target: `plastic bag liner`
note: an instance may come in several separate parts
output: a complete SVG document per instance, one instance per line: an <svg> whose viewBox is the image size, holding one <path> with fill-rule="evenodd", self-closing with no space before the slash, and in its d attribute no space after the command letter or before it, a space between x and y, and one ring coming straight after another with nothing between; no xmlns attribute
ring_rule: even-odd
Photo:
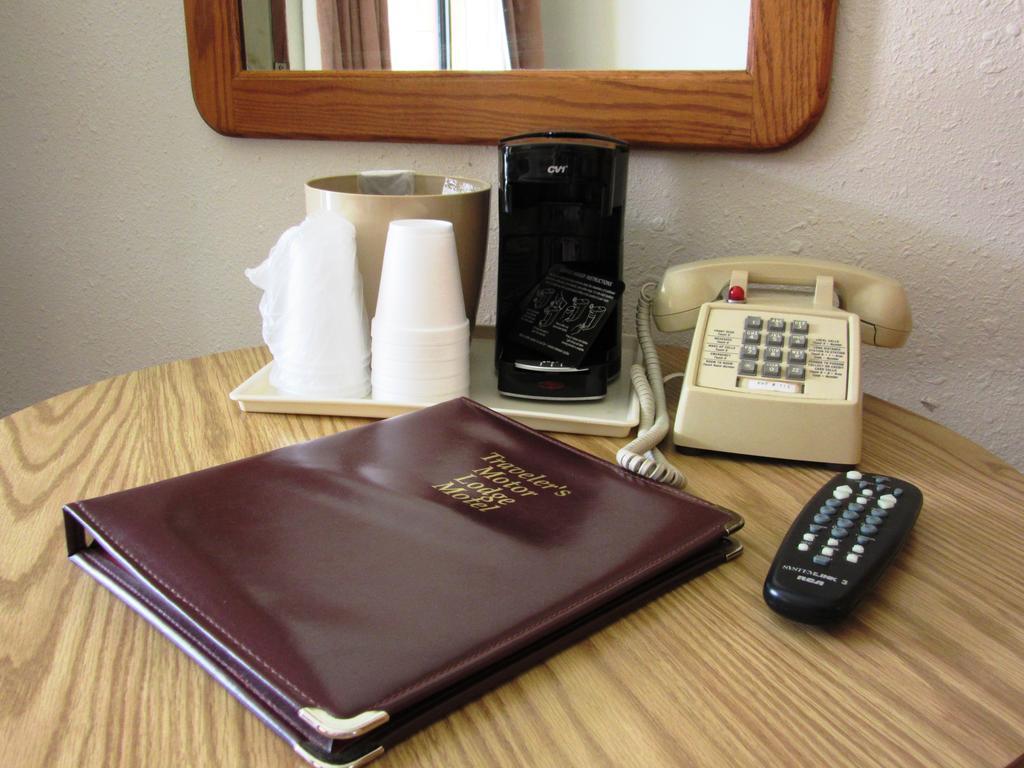
<svg viewBox="0 0 1024 768"><path fill-rule="evenodd" d="M399 170L377 170L361 172L356 179L358 193L363 194L394 195L410 195L415 193L415 172Z"/></svg>
<svg viewBox="0 0 1024 768"><path fill-rule="evenodd" d="M354 399L367 397L370 391L368 322L363 299L362 281L356 262L355 227L338 212L319 211L306 218L302 223L285 231L262 264L245 271L246 277L264 292L259 305L262 321L263 338L274 358L269 382L280 391L313 397Z"/></svg>
<svg viewBox="0 0 1024 768"><path fill-rule="evenodd" d="M360 172L356 178L357 193L361 194L376 195L412 195L416 193L415 188L416 172L403 170L375 170ZM477 188L471 183L450 177L446 177L443 183L441 193L443 195L474 192Z"/></svg>

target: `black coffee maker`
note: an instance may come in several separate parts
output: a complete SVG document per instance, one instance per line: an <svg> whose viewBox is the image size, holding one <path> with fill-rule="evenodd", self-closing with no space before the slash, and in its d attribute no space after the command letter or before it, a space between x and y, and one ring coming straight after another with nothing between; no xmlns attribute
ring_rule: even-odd
<svg viewBox="0 0 1024 768"><path fill-rule="evenodd" d="M621 362L622 304L617 298L604 325L581 363L569 366L517 341L516 328L526 300L555 264L622 285L623 220L627 178L628 144L610 137L574 132L546 132L513 136L500 141L499 240L496 359L499 392L508 396L550 400L593 400L605 397L607 386L619 373Z"/></svg>

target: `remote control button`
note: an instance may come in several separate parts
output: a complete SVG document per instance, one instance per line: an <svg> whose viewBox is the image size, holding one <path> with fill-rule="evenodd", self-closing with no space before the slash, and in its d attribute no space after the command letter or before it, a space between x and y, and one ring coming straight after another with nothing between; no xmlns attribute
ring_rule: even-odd
<svg viewBox="0 0 1024 768"><path fill-rule="evenodd" d="M858 483L859 488L863 489L868 487L871 484L868 482L863 480Z"/></svg>
<svg viewBox="0 0 1024 768"><path fill-rule="evenodd" d="M876 507L871 510L869 514L877 517L884 518L888 516L888 511L884 509L878 508Z"/></svg>
<svg viewBox="0 0 1024 768"><path fill-rule="evenodd" d="M784 345L784 334L775 332L777 333L768 333L766 336L766 345L771 346L780 347Z"/></svg>
<svg viewBox="0 0 1024 768"><path fill-rule="evenodd" d="M835 491L841 491L847 494L852 494L852 488L848 485L844 485L836 487Z"/></svg>
<svg viewBox="0 0 1024 768"><path fill-rule="evenodd" d="M864 505L868 504L868 500L867 497L861 496L857 496L856 499L856 503L859 504Z"/></svg>
<svg viewBox="0 0 1024 768"><path fill-rule="evenodd" d="M864 546L860 544L856 544L851 546L851 552L858 554L864 554L865 550Z"/></svg>
<svg viewBox="0 0 1024 768"><path fill-rule="evenodd" d="M850 497L851 493L844 491L840 489L836 489L833 493L833 497L838 500L844 501Z"/></svg>
<svg viewBox="0 0 1024 768"><path fill-rule="evenodd" d="M896 503L895 499L891 500L880 499L876 502L878 507L884 510L888 510L894 507Z"/></svg>
<svg viewBox="0 0 1024 768"><path fill-rule="evenodd" d="M850 480L861 480L863 476L861 473L855 470L851 470L846 473L845 477Z"/></svg>
<svg viewBox="0 0 1024 768"><path fill-rule="evenodd" d="M889 492L890 488L888 485L883 484L879 484L875 486L875 492L881 494Z"/></svg>
<svg viewBox="0 0 1024 768"><path fill-rule="evenodd" d="M878 527L866 523L861 526L860 531L863 534L868 535L872 535L878 532Z"/></svg>
<svg viewBox="0 0 1024 768"><path fill-rule="evenodd" d="M827 524L831 522L831 515L819 513L813 519L815 523L820 524Z"/></svg>
<svg viewBox="0 0 1024 768"><path fill-rule="evenodd" d="M892 491L892 494L897 497L901 496L903 494L904 490L903 488L897 487L896 489Z"/></svg>
<svg viewBox="0 0 1024 768"><path fill-rule="evenodd" d="M743 342L746 344L759 344L761 339L761 332L754 330L746 330L743 335Z"/></svg>
<svg viewBox="0 0 1024 768"><path fill-rule="evenodd" d="M757 372L757 362L750 360L742 360L739 364L738 371L739 375L756 376Z"/></svg>
<svg viewBox="0 0 1024 768"><path fill-rule="evenodd" d="M853 502L855 503L850 503L847 507L848 511L858 513L862 512L865 508L864 503Z"/></svg>
<svg viewBox="0 0 1024 768"><path fill-rule="evenodd" d="M764 358L766 362L779 362L782 358L782 349L775 347L767 347L764 352Z"/></svg>
<svg viewBox="0 0 1024 768"><path fill-rule="evenodd" d="M797 547L799 551L805 551L803 552L809 551L810 547L810 545L806 542L800 542Z"/></svg>
<svg viewBox="0 0 1024 768"><path fill-rule="evenodd" d="M808 528L811 533L818 533L825 530L826 526L819 524L810 524Z"/></svg>
<svg viewBox="0 0 1024 768"><path fill-rule="evenodd" d="M874 495L874 491L869 488L864 488L861 493L866 497L873 497Z"/></svg>
<svg viewBox="0 0 1024 768"><path fill-rule="evenodd" d="M786 324L785 320L781 318L769 318L767 326L768 330L774 332L782 332L785 330Z"/></svg>
<svg viewBox="0 0 1024 768"><path fill-rule="evenodd" d="M849 513L844 513L844 518L836 521L836 526L842 529L847 529L853 527L854 524L852 520L845 516Z"/></svg>
<svg viewBox="0 0 1024 768"><path fill-rule="evenodd" d="M804 533L802 539L807 542L811 542L815 541L816 537L814 534L808 533Z"/></svg>
<svg viewBox="0 0 1024 768"><path fill-rule="evenodd" d="M809 330L809 326L808 321L802 320L793 320L790 324L791 333L798 334L807 334Z"/></svg>
<svg viewBox="0 0 1024 768"><path fill-rule="evenodd" d="M857 536L857 543L862 545L870 542L874 540L870 537L862 535Z"/></svg>
<svg viewBox="0 0 1024 768"><path fill-rule="evenodd" d="M855 511L849 509L844 512L842 516L843 520L847 521L851 521L855 520L859 518L859 513Z"/></svg>
<svg viewBox="0 0 1024 768"><path fill-rule="evenodd" d="M839 547L840 543L839 539L833 537L827 540L827 545L834 547Z"/></svg>
<svg viewBox="0 0 1024 768"><path fill-rule="evenodd" d="M891 479L889 477L885 476L874 475L873 478L876 483L884 483L891 482Z"/></svg>
<svg viewBox="0 0 1024 768"><path fill-rule="evenodd" d="M849 553L851 554L847 554L846 559L849 562L854 564L858 562L860 558L858 554Z"/></svg>
<svg viewBox="0 0 1024 768"><path fill-rule="evenodd" d="M829 507L834 508L838 507L842 505L842 500L835 498L830 498L825 501L825 506Z"/></svg>
<svg viewBox="0 0 1024 768"><path fill-rule="evenodd" d="M824 546L821 550L821 554L827 557L832 557L835 553L835 547Z"/></svg>
<svg viewBox="0 0 1024 768"><path fill-rule="evenodd" d="M753 329L757 330L761 329L763 323L762 318L755 316L748 316L745 318L744 327L747 329Z"/></svg>
<svg viewBox="0 0 1024 768"><path fill-rule="evenodd" d="M836 513L837 509L831 506L823 505L818 509L818 514L822 515L826 515L830 516Z"/></svg>
<svg viewBox="0 0 1024 768"><path fill-rule="evenodd" d="M806 349L807 345L807 337L799 335L790 335L789 340L790 349Z"/></svg>
<svg viewBox="0 0 1024 768"><path fill-rule="evenodd" d="M833 527L830 533L833 538L837 539L841 539L846 537L849 533L849 531L842 527Z"/></svg>
<svg viewBox="0 0 1024 768"><path fill-rule="evenodd" d="M813 562L818 565L825 566L831 563L831 558L823 555L817 555L813 557Z"/></svg>
<svg viewBox="0 0 1024 768"><path fill-rule="evenodd" d="M880 526L884 522L882 518L877 516L871 515L865 519L865 523L875 526Z"/></svg>
<svg viewBox="0 0 1024 768"><path fill-rule="evenodd" d="M759 355L759 347L754 345L741 345L740 355L741 359L757 360Z"/></svg>
<svg viewBox="0 0 1024 768"><path fill-rule="evenodd" d="M892 494L884 494L878 498L879 503L885 501L890 502L894 504L898 501L897 497Z"/></svg>

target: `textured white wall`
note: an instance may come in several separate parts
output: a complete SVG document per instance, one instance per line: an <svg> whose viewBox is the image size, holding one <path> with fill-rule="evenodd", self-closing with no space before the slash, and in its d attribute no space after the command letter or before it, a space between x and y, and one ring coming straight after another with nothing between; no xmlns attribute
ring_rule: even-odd
<svg viewBox="0 0 1024 768"><path fill-rule="evenodd" d="M214 134L197 115L190 95L181 5L160 0L89 0L80 4L0 4L0 291L0 413L7 413L63 390L146 365L260 342L257 297L241 270L260 261L282 231L302 216L302 182L312 176L376 167L412 167L497 180L494 148L230 139ZM1019 0L942 3L901 2L843 4L840 10L832 97L821 124L805 141L783 152L762 155L634 150L628 204L627 243L628 303L635 301L635 286L676 261L774 251L841 260L892 274L907 283L917 328L904 350L865 349L865 389L945 423L1023 468L1022 308L1024 112L1022 9ZM493 247L483 308L493 306Z"/></svg>

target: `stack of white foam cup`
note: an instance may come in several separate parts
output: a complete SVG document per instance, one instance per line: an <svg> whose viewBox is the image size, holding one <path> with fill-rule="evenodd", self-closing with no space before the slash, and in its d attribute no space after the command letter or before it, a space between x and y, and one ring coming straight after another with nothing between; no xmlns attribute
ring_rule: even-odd
<svg viewBox="0 0 1024 768"><path fill-rule="evenodd" d="M453 225L447 221L423 219L392 220L388 230L375 316L371 328L371 374L373 399L400 403L433 403L468 394L470 329L463 296Z"/></svg>

